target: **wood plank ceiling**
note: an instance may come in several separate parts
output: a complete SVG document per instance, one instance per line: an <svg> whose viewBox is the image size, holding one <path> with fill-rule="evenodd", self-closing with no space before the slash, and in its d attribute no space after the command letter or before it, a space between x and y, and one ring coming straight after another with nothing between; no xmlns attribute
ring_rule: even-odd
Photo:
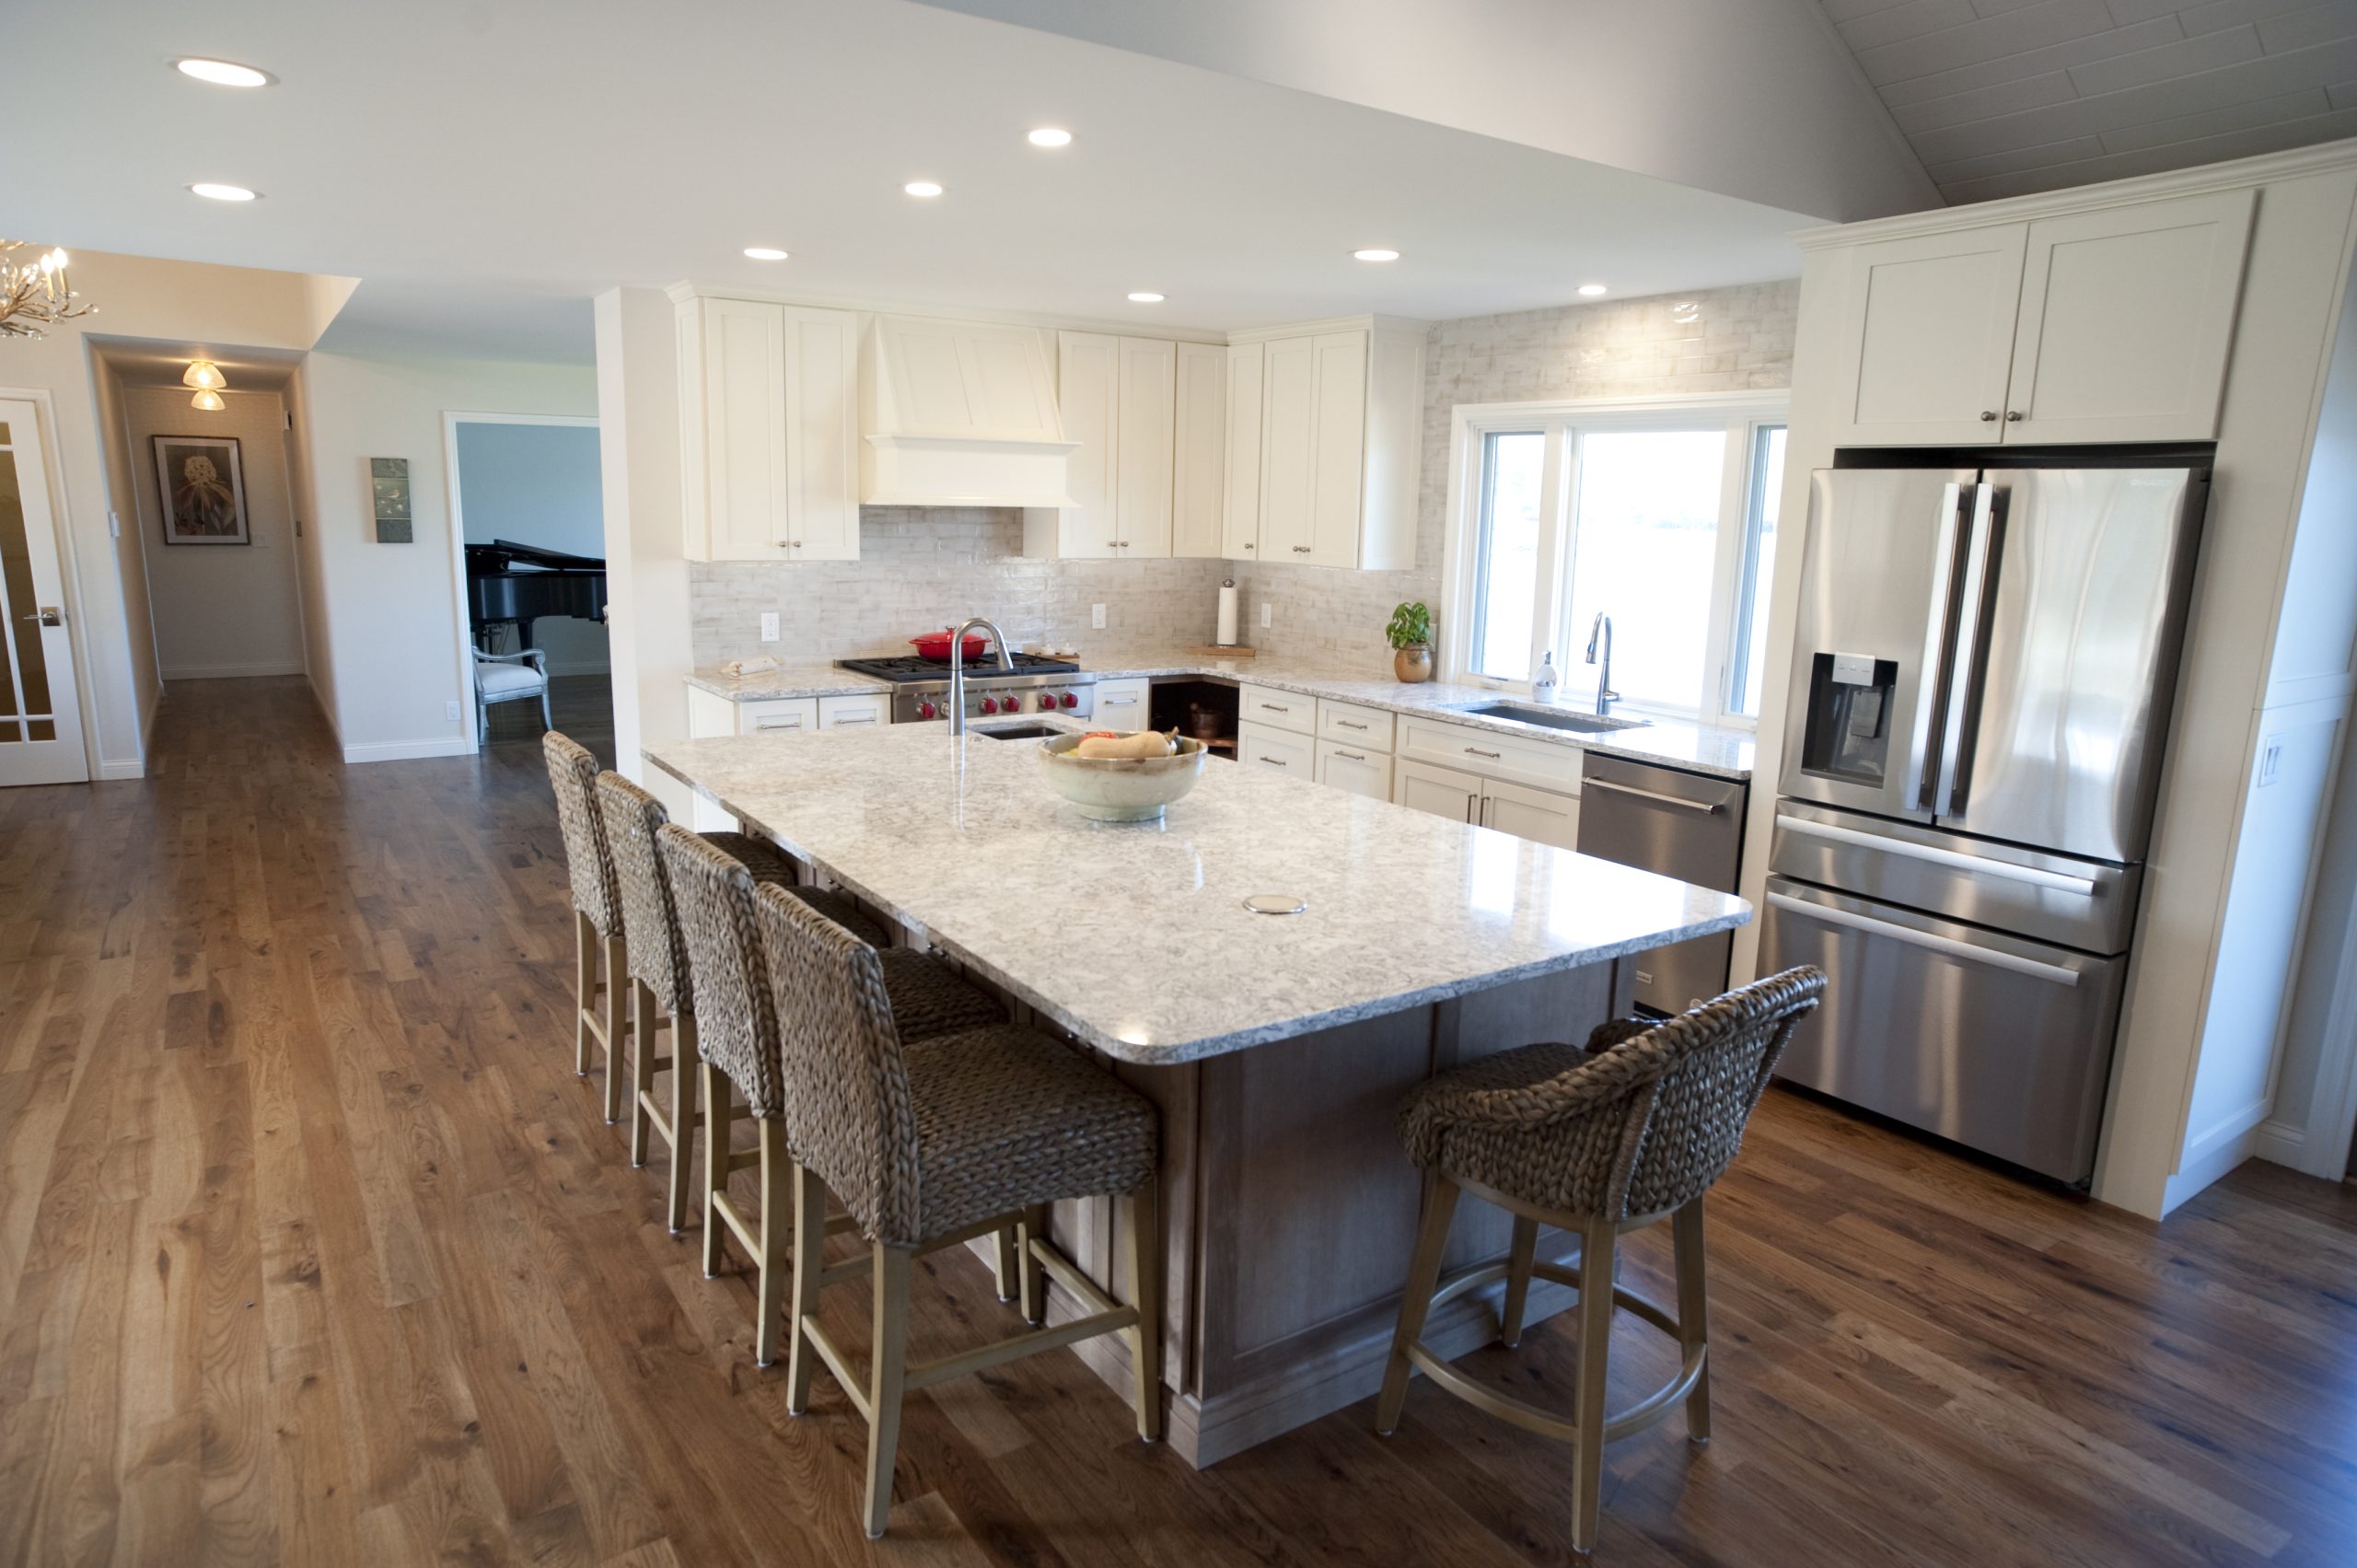
<svg viewBox="0 0 2357 1568"><path fill-rule="evenodd" d="M1962 203L2171 169L2357 135L2357 0L1819 0L1826 14L1949 203Z"/></svg>

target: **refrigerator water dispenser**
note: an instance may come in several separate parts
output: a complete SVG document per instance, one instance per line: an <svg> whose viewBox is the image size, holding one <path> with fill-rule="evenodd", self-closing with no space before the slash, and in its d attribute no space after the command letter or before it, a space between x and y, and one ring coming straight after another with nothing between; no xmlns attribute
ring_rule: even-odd
<svg viewBox="0 0 2357 1568"><path fill-rule="evenodd" d="M1817 653L1809 686L1802 763L1805 771L1878 786L1886 780L1892 730L1891 708L1898 676L1898 662L1861 655Z"/></svg>

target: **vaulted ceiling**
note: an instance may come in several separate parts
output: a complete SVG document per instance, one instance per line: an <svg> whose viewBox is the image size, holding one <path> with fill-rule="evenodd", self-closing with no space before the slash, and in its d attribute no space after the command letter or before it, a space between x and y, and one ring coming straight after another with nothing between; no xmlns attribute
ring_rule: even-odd
<svg viewBox="0 0 2357 1568"><path fill-rule="evenodd" d="M1820 0L1825 11L1948 203L1968 203L2261 154L2357 134L2357 0Z"/></svg>

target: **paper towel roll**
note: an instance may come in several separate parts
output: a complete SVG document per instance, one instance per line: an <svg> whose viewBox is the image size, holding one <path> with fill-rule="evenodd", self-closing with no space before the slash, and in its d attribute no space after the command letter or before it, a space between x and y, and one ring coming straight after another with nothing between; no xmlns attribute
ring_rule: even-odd
<svg viewBox="0 0 2357 1568"><path fill-rule="evenodd" d="M1220 590L1218 602L1216 645L1232 647L1237 643L1238 621L1238 596L1235 580L1224 580Z"/></svg>

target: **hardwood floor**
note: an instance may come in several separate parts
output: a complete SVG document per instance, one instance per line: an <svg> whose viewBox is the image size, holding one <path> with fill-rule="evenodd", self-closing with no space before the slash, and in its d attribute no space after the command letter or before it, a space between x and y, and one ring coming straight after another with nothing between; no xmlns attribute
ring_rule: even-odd
<svg viewBox="0 0 2357 1568"><path fill-rule="evenodd" d="M1133 1440L1126 1403L1062 1352L910 1400L889 1539L871 1545L855 1524L865 1429L825 1378L806 1418L785 1415L783 1371L753 1368L748 1281L702 1278L694 1237L665 1232L659 1171L631 1169L590 1081L571 1073L570 921L559 842L537 744L499 742L479 758L343 767L299 679L175 686L145 782L0 792L0 1562L401 1562L1209 1564L1562 1562L1568 1559L1568 1455L1416 1385L1397 1436L1376 1438L1362 1405L1202 1473ZM2357 1558L2357 1196L2253 1164L2158 1227L2015 1182L1779 1092L1710 1203L1715 1442L1691 1450L1678 1420L1608 1450L1601 1560L1614 1563L2344 1564ZM918 1265L918 1342L1005 1326L985 1269L961 1253ZM1567 1318L1468 1361L1484 1377L1568 1409L1573 1343ZM1616 1403L1663 1372L1665 1352L1623 1321ZM864 1292L830 1291L830 1327L864 1353ZM1635 1274L1664 1289L1666 1226L1633 1246Z"/></svg>

